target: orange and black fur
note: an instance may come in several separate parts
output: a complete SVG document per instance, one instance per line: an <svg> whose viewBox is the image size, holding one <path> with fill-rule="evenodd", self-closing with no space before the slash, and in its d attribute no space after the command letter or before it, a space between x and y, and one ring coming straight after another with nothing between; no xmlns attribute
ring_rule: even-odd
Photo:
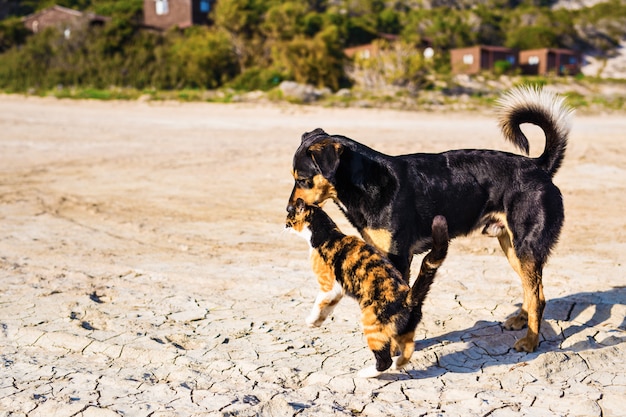
<svg viewBox="0 0 626 417"><path fill-rule="evenodd" d="M293 159L293 172L295 183L287 208L291 213L299 197L307 204L320 204L329 198L334 201L367 242L383 251L407 280L413 255L424 252L432 247L431 224L435 215L443 215L447 220L450 238L461 236L476 230L497 238L512 267L521 278L524 294L521 312L504 323L505 328L518 330L528 325L526 336L516 342L514 347L519 351L533 352L538 347L540 324L545 304L542 281L542 270L558 238L565 218L561 193L552 181L563 160L569 132L569 120L572 110L556 94L530 87L518 87L504 96L500 103L499 122L505 138L528 155L529 143L519 126L524 123L536 124L544 131L546 142L544 152L536 158L493 150L464 149L432 154L385 155L347 137L327 134L321 128L304 134Z"/></svg>
<svg viewBox="0 0 626 417"><path fill-rule="evenodd" d="M422 316L422 306L437 270L447 255L448 240L446 219L441 216L434 217L432 227L433 248L423 261L419 275L411 288L402 275L381 252L357 237L343 234L327 214L319 206L308 206L299 198L293 210L288 213L286 227L303 236L310 245L312 266L317 278L320 289L313 308L306 321L310 326L320 326L345 294L358 300L361 310L361 320L368 345L376 358L376 365L359 371L359 377L375 377L393 365L397 370L408 362L414 350L414 331ZM393 361L391 355L398 351L400 355Z"/></svg>

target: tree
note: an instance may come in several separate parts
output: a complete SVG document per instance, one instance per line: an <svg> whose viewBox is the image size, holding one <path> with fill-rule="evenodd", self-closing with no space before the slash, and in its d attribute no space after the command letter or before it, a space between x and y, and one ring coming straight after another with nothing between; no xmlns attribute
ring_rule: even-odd
<svg viewBox="0 0 626 417"><path fill-rule="evenodd" d="M177 87L216 88L233 78L239 71L234 50L228 36L224 31L206 28L199 28L189 35L178 39L173 44L170 51L170 58L175 69L174 79Z"/></svg>
<svg viewBox="0 0 626 417"><path fill-rule="evenodd" d="M295 36L303 33L303 22L304 18L307 13L307 6L302 2L292 1L281 3L273 6L265 13L265 17L261 27L264 35L271 40L288 40L294 38Z"/></svg>
<svg viewBox="0 0 626 417"><path fill-rule="evenodd" d="M558 36L558 29L555 25L549 10L536 7L522 7L509 14L507 21L504 24L505 36L506 38L505 43L506 47L521 49L519 50L555 47L559 47Z"/></svg>
<svg viewBox="0 0 626 417"><path fill-rule="evenodd" d="M236 54L240 72L243 72L247 66L254 65L255 58L259 56L258 50L264 46L259 32L259 27L265 12L272 2L264 2L260 0L219 0L214 10L214 16L215 26L229 34L230 42L233 46Z"/></svg>
<svg viewBox="0 0 626 417"><path fill-rule="evenodd" d="M27 38L28 32L23 23L19 18L8 18L0 22L0 54L14 46L23 44Z"/></svg>
<svg viewBox="0 0 626 417"><path fill-rule="evenodd" d="M447 7L441 7L433 9L418 9L412 10L407 14L402 35L404 39L410 42L417 42L424 38L429 38L434 47L440 49L448 49L476 44L477 34L470 20L471 12L461 10L457 10Z"/></svg>
<svg viewBox="0 0 626 417"><path fill-rule="evenodd" d="M328 26L312 38L308 38L302 35L297 36L292 40L275 48L275 65L285 70L292 78L301 83L311 84L321 87L326 86L336 90L345 78L344 69L344 57L338 34L338 29L333 26Z"/></svg>
<svg viewBox="0 0 626 417"><path fill-rule="evenodd" d="M400 13L392 9L385 9L378 13L376 27L377 25L377 31L383 33L395 34L399 34L402 28L400 17Z"/></svg>

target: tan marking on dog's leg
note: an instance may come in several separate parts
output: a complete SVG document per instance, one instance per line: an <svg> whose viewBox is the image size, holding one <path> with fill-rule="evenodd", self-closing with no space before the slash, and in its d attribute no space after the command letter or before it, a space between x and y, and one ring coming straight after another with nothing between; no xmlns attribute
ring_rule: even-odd
<svg viewBox="0 0 626 417"><path fill-rule="evenodd" d="M527 310L528 312L526 286L524 283L524 275L523 275L521 263L516 254L513 246L508 226L505 227L506 232L499 235L498 238L500 245L506 256L511 266L522 280L522 285L524 293L523 302L520 312L517 315L506 320L504 324L505 329L510 330L519 330L526 326L528 319Z"/></svg>
<svg viewBox="0 0 626 417"><path fill-rule="evenodd" d="M363 237L366 242L374 246L386 254L391 253L395 253L395 248L393 244L392 238L392 234L389 230L383 229L375 229L365 228L362 232Z"/></svg>
<svg viewBox="0 0 626 417"><path fill-rule="evenodd" d="M517 257L512 242L510 232L507 225L506 232L498 237L499 242L511 265L518 275L520 276L523 289L523 301L521 309L517 315L506 320L504 324L505 329L510 330L518 330L527 325L528 329L526 336L516 342L515 347L517 351L533 352L537 347L539 340L539 331L543 312L545 305L545 298L543 293L542 278L542 273L536 267L532 260L521 260Z"/></svg>
<svg viewBox="0 0 626 417"><path fill-rule="evenodd" d="M534 262L530 261L521 261L522 277L522 282L524 289L524 304L526 308L528 324L528 328L526 336L516 342L514 347L517 351L534 352L538 345L539 341L539 334L542 317L545 306L545 298L543 293L542 278L541 270L537 270Z"/></svg>

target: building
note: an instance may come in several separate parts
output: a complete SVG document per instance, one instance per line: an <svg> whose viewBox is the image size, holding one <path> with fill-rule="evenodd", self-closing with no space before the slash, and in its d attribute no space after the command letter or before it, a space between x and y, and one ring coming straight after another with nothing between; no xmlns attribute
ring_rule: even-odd
<svg viewBox="0 0 626 417"><path fill-rule="evenodd" d="M24 17L22 20L27 29L35 33L37 33L49 27L57 27L63 30L66 38L69 38L72 30L86 26L102 25L111 18L90 13L87 13L56 5L50 7Z"/></svg>
<svg viewBox="0 0 626 417"><path fill-rule="evenodd" d="M368 59L377 57L381 52L380 45L376 42L355 46L344 49L344 54L351 59ZM417 46L422 52L426 58L432 58L434 51L432 47L432 41L428 38L422 38ZM391 34L379 33L378 38L386 41L392 44L400 40L400 36Z"/></svg>
<svg viewBox="0 0 626 417"><path fill-rule="evenodd" d="M144 17L143 22L144 26L162 30L166 30L173 27L185 28L194 25L201 25L209 23L208 14L212 8L215 0L144 0Z"/></svg>
<svg viewBox="0 0 626 417"><path fill-rule="evenodd" d="M478 45L473 47L458 48L450 50L450 55L452 74L477 74L483 71L492 71L497 67L496 63L501 62L505 63L506 69L514 69L518 67L518 52L514 49L497 46Z"/></svg>
<svg viewBox="0 0 626 417"><path fill-rule="evenodd" d="M528 75L546 75L550 74L561 75L576 75L580 73L583 63L582 56L577 52L567 49L543 48L544 49L525 50L520 52L519 57L522 73Z"/></svg>

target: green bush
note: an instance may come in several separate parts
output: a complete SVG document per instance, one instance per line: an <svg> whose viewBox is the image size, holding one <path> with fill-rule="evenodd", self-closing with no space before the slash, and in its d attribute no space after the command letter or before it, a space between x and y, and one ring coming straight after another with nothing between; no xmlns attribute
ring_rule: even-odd
<svg viewBox="0 0 626 417"><path fill-rule="evenodd" d="M277 70L254 67L246 70L237 76L231 81L227 83L227 86L236 90L247 91L257 90L268 91L275 87L287 77Z"/></svg>
<svg viewBox="0 0 626 417"><path fill-rule="evenodd" d="M228 36L225 32L202 27L202 30L197 30L191 35L178 38L171 46L168 57L173 69L173 82L176 87L215 88L220 86L235 76L238 72L237 58Z"/></svg>
<svg viewBox="0 0 626 417"><path fill-rule="evenodd" d="M1 53L13 47L24 43L27 37L28 32L23 23L19 18L11 18L0 21L0 53Z"/></svg>
<svg viewBox="0 0 626 417"><path fill-rule="evenodd" d="M310 39L301 35L288 42L276 45L274 51L274 64L299 83L310 84L320 87L327 86L334 90L338 89L345 80L344 67L345 59L338 35L338 29L330 25Z"/></svg>
<svg viewBox="0 0 626 417"><path fill-rule="evenodd" d="M512 65L509 61L503 60L499 60L495 62L494 63L494 71L496 75L500 75L508 73L511 71Z"/></svg>

